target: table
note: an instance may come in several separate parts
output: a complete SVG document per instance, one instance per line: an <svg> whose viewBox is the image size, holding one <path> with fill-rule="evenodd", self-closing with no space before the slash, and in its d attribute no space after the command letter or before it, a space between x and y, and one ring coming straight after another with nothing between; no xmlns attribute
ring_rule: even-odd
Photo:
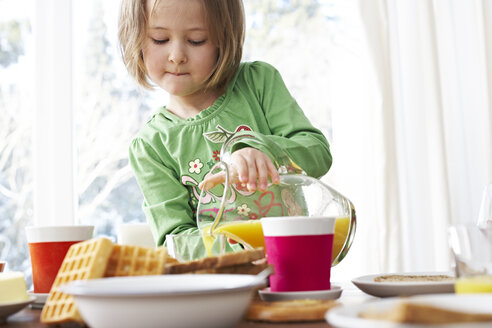
<svg viewBox="0 0 492 328"><path fill-rule="evenodd" d="M41 310L28 307L21 311L7 318L6 323L0 323L0 327L19 328L45 328L54 327L51 325L47 325L40 323L40 319ZM343 290L342 296L339 300L341 303L346 305L355 304L362 302L366 302L377 298L365 294L359 290L349 282L341 283L335 283L334 284L340 285ZM246 320L239 323L235 328L276 328L285 327L286 324L267 323L247 321ZM323 322L303 323L289 323L288 328L326 328L333 327L324 321Z"/></svg>
<svg viewBox="0 0 492 328"><path fill-rule="evenodd" d="M9 317L5 325L0 323L1 327L9 327L16 328L14 327L31 328L50 328L54 326L40 323L39 319L41 310L37 309L33 309L28 307L17 313ZM266 323L255 322L247 321L243 321L235 328L279 328L284 326L282 324ZM324 322L317 322L313 323L289 323L288 328L326 328L331 327L328 323Z"/></svg>

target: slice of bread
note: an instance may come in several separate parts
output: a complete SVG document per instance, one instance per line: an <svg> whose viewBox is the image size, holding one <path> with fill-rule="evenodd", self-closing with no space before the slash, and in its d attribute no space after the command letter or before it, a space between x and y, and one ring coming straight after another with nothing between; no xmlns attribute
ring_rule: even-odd
<svg viewBox="0 0 492 328"><path fill-rule="evenodd" d="M456 278L446 275L381 275L383 276L378 276L374 278L374 282L433 282L448 281L452 281Z"/></svg>
<svg viewBox="0 0 492 328"><path fill-rule="evenodd" d="M194 272L201 273L218 273L218 268L225 268L254 262L265 258L265 252L263 248L257 248L255 249L251 249L215 256L207 257L202 259L183 262L169 263L165 265L164 272L166 274L171 274L190 273Z"/></svg>
<svg viewBox="0 0 492 328"><path fill-rule="evenodd" d="M424 324L449 324L456 323L479 322L492 322L492 314L478 313L471 313L446 309L427 304L402 301L385 311L377 311L370 308L359 314L359 317L369 319L391 321L401 323Z"/></svg>
<svg viewBox="0 0 492 328"><path fill-rule="evenodd" d="M266 259L258 261L254 262L256 263L250 262L246 263L208 269L198 270L191 273L199 274L246 274L255 275L270 267L273 269L266 261Z"/></svg>
<svg viewBox="0 0 492 328"><path fill-rule="evenodd" d="M251 303L246 315L246 320L273 322L299 322L324 321L326 312L341 304L334 300L323 300L307 299L280 301L267 302L256 299Z"/></svg>

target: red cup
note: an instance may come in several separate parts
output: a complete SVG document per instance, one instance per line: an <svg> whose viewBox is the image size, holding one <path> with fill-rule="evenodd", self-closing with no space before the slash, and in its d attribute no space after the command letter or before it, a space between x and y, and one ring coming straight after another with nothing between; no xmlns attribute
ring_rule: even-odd
<svg viewBox="0 0 492 328"><path fill-rule="evenodd" d="M281 292L327 290L331 289L330 279L334 230L336 217L268 217L261 220L265 241L268 263L274 266L274 274L270 276L270 291L275 292Z"/></svg>
<svg viewBox="0 0 492 328"><path fill-rule="evenodd" d="M90 225L75 225L71 226L34 226L26 227L27 238L31 260L34 290L34 293L49 293L59 269L70 246L78 242L92 238L94 226Z"/></svg>

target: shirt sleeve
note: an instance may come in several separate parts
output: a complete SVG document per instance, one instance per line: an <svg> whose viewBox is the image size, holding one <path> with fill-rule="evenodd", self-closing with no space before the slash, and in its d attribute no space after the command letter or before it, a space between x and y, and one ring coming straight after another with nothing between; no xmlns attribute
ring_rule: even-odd
<svg viewBox="0 0 492 328"><path fill-rule="evenodd" d="M144 197L143 209L158 245L162 245L165 241L166 234L176 233L192 233L198 231L189 203L189 194L187 189L184 185L180 183L179 178L174 171L167 166L161 156L147 143L142 138L137 138L131 143L129 154L130 162L136 178Z"/></svg>
<svg viewBox="0 0 492 328"><path fill-rule="evenodd" d="M327 173L332 163L332 158L328 141L321 131L312 125L288 90L279 72L272 66L268 64L260 62L256 62L251 65L250 70L250 75L256 91L258 100L261 104L272 135L264 135L264 137L273 141L283 149L294 162L298 165L309 175L318 178Z"/></svg>

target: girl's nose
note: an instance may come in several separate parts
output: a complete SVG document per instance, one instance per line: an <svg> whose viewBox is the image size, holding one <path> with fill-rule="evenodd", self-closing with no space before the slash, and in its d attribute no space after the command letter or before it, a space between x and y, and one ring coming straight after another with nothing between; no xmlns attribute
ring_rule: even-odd
<svg viewBox="0 0 492 328"><path fill-rule="evenodd" d="M181 64L186 62L186 55L182 48L178 43L171 48L168 59L169 61L174 63L177 64Z"/></svg>

